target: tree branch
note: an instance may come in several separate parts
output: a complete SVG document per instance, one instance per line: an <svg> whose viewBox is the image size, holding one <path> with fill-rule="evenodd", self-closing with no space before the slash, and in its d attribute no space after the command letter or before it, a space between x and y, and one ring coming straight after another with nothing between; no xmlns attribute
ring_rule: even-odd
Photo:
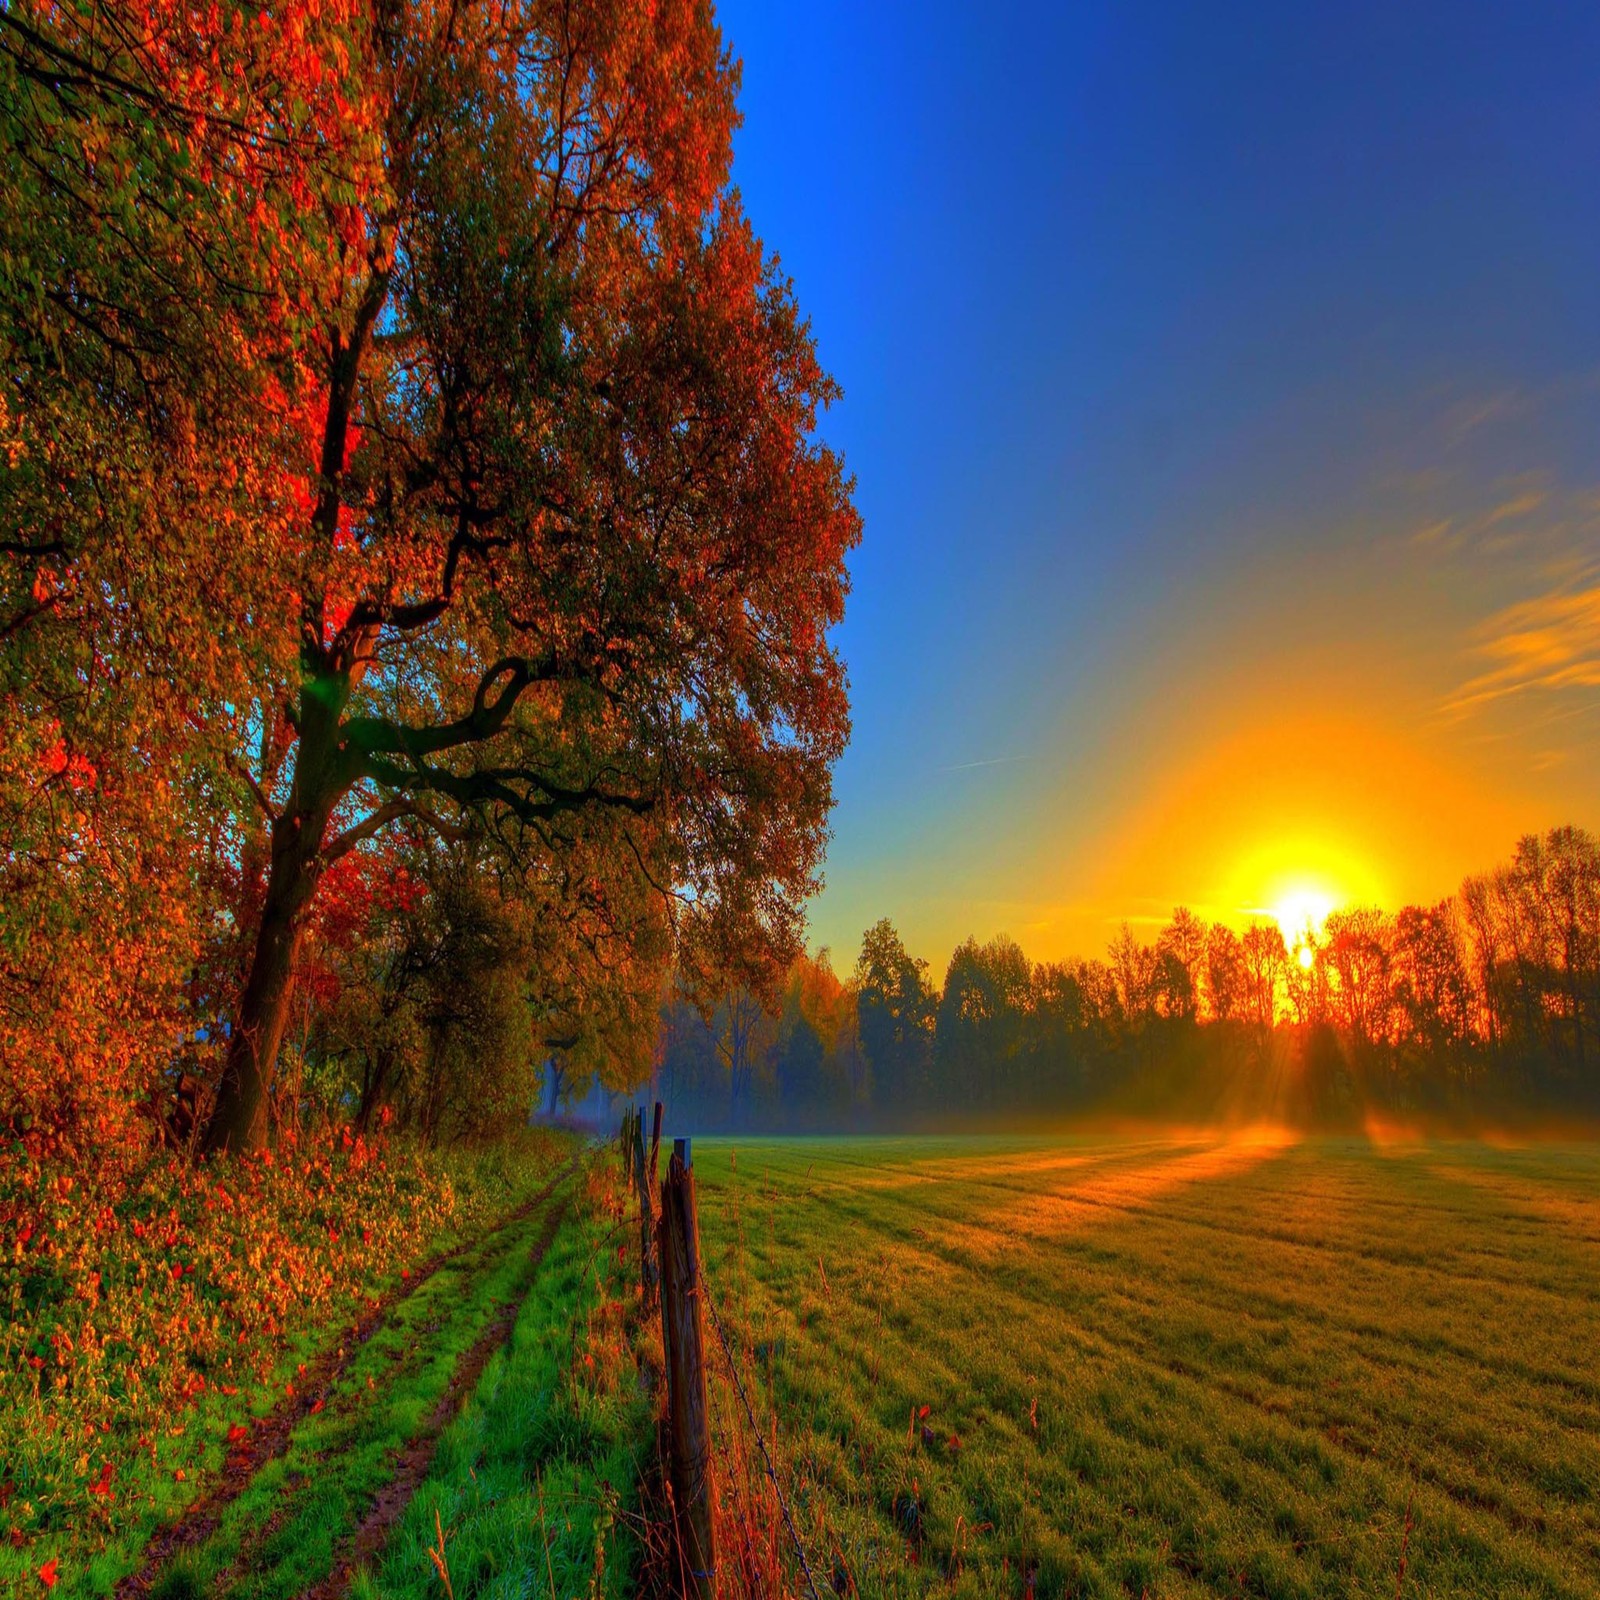
<svg viewBox="0 0 1600 1600"><path fill-rule="evenodd" d="M448 823L429 808L412 799L396 799L378 806L366 817L337 836L323 848L322 857L325 865L331 865L366 839L375 835L391 822L407 816L423 821L442 838L461 842L469 837L468 830Z"/></svg>
<svg viewBox="0 0 1600 1600"><path fill-rule="evenodd" d="M379 716L353 716L343 725L344 740L369 762L377 756L405 756L420 765L424 757L490 739L502 730L523 691L534 681L548 681L558 675L550 658L535 665L523 657L504 657L484 672L475 693L472 712L450 723L415 729ZM504 679L504 686L491 696L491 691Z"/></svg>
<svg viewBox="0 0 1600 1600"><path fill-rule="evenodd" d="M476 538L472 531L474 516L467 507L458 509L457 528L448 546L438 594L425 600L392 604L369 597L358 601L345 625L346 632L375 624L401 632L412 631L429 625L447 611L454 600L454 591L461 558L465 555L483 556L507 545L508 538Z"/></svg>
<svg viewBox="0 0 1600 1600"><path fill-rule="evenodd" d="M530 771L508 768L462 774L424 765L410 772L379 761L374 775L378 782L397 787L409 786L449 798L466 810L487 805L498 806L525 823L538 824L591 805L625 810L645 816L655 808L655 797L629 795L595 786L575 789L555 784ZM513 786L520 782L542 791L547 798L535 799L525 790Z"/></svg>
<svg viewBox="0 0 1600 1600"><path fill-rule="evenodd" d="M243 762L230 758L229 764L233 771L246 782L268 821L274 824L279 820L278 814L258 781Z"/></svg>
<svg viewBox="0 0 1600 1600"><path fill-rule="evenodd" d="M42 543L34 544L23 541L0 539L0 555L16 556L26 559L36 559L48 556L67 556L69 552L64 541L59 538Z"/></svg>

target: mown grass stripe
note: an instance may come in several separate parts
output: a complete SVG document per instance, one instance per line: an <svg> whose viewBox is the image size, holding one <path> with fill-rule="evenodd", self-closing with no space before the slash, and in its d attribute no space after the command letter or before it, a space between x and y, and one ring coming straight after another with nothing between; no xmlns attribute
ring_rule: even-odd
<svg viewBox="0 0 1600 1600"><path fill-rule="evenodd" d="M1406 1593L1571 1596L1600 1594L1600 1472L1587 1363L1597 1329L1600 1271L1550 1219L1519 1218L1517 1251L1483 1248L1505 1208L1428 1166L1442 1160L1492 1174L1561 1171L1567 1197L1600 1195L1600 1161L1584 1150L1519 1162L1461 1147L1384 1153L1341 1142L1288 1148L1253 1166L1162 1189L1176 1151L1108 1149L1104 1161L1052 1168L1061 1147L1032 1152L976 1139L948 1182L898 1186L890 1151L843 1144L836 1164L822 1142L705 1142L697 1151L707 1252L716 1279L742 1298L743 1336L776 1352L760 1365L787 1423L799 1492L863 1594L1016 1594L1025 1568L1039 1562L1037 1594L1391 1594L1406 1505L1415 1498ZM1116 1211L1067 1208L1057 1231L1006 1230L1004 1211L975 1227L1008 1187L1018 1212L1122 1172L1150 1190ZM906 1449L908 1411L931 1402L935 1445ZM908 1561L904 1497L919 1496L920 1550ZM958 1169L988 1165L988 1176L966 1185Z"/></svg>

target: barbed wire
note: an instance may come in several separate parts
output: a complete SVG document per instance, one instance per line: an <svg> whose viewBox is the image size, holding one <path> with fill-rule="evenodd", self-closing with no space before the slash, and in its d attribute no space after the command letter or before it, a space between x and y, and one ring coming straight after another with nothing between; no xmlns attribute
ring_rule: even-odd
<svg viewBox="0 0 1600 1600"><path fill-rule="evenodd" d="M710 1292L703 1263L698 1274L700 1293L711 1314L713 1325L723 1352L732 1382L760 1451L787 1529L796 1551L812 1600L821 1600L803 1542L799 1535L775 1469L774 1463L746 1392L713 1297Z"/></svg>

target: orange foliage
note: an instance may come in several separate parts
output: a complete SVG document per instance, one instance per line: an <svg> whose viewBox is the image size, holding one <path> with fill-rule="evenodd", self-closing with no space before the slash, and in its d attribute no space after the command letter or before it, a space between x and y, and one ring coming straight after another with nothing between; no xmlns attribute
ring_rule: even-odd
<svg viewBox="0 0 1600 1600"><path fill-rule="evenodd" d="M813 433L833 393L798 309L729 188L736 74L702 0L373 8L368 0L305 0L271 8L164 0L19 1L1 14L0 305L12 378L0 435L0 719L20 756L0 781L0 1056L18 1067L0 1115L90 1144L125 1135L131 1106L176 1062L203 1068L219 1087L209 1146L257 1147L293 997L327 999L333 950L365 918L362 857L402 821L431 843L475 834L552 914L543 965L636 992L662 963L667 906L708 967L770 976L797 949L802 901L816 884L834 763L847 735L846 682L826 636L841 615L857 521L842 466ZM545 1042L603 1032L589 1016Z"/></svg>
<svg viewBox="0 0 1600 1600"><path fill-rule="evenodd" d="M509 1203L510 1184L482 1178L460 1189L446 1167L347 1133L282 1154L199 1169L176 1157L150 1162L110 1158L87 1170L40 1159L14 1147L0 1156L0 1305L0 1474L14 1543L52 1526L107 1526L120 1488L112 1457L129 1470L173 1472L174 1448L194 1465L209 1440L233 1446L246 1436L251 1409L282 1384L285 1346L309 1334L331 1341L381 1284L411 1272L443 1234L478 1222ZM534 1141L521 1158L537 1169L550 1161L549 1142ZM174 1446L191 1419L197 1437Z"/></svg>

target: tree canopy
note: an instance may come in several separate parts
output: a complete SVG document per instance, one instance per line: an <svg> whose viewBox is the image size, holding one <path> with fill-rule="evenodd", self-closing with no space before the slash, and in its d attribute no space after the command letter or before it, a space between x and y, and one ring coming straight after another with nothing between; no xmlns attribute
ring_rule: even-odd
<svg viewBox="0 0 1600 1600"><path fill-rule="evenodd" d="M84 1012L84 1040L120 1027L117 1060L82 1061L129 1096L186 1034L210 1049L217 1093L206 1142L240 1149L266 1137L268 1092L308 943L349 856L467 852L538 912L537 968L566 975L534 1010L550 1048L604 1035L573 1013L651 992L670 949L684 968L770 982L797 950L802 902L816 885L835 761L849 732L845 679L827 632L841 617L858 523L841 463L814 436L819 409L835 395L789 287L753 233L728 182L737 77L705 3L368 3L191 9L94 0L66 9L26 1L0 12L0 359L0 518L0 709L11 732L1 774L8 1058L68 999ZM136 1005L97 990L108 962L144 983Z"/></svg>

